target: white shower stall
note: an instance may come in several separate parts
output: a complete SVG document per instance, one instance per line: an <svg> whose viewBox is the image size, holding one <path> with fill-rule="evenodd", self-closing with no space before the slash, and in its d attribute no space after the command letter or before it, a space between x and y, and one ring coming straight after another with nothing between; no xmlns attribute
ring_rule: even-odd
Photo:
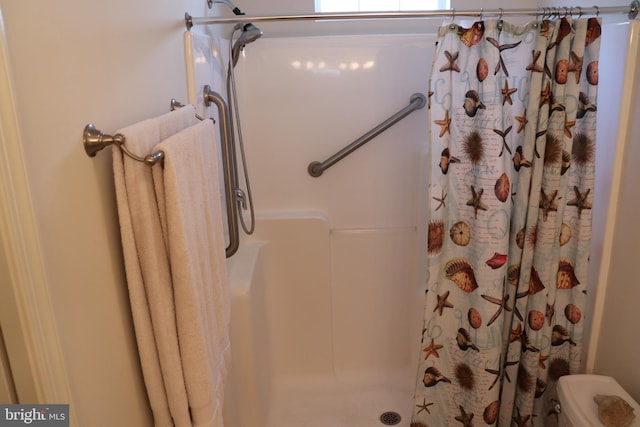
<svg viewBox="0 0 640 427"><path fill-rule="evenodd" d="M425 209L427 167L428 127L427 107L415 111L317 177L308 175L308 163L324 160L408 104L413 93L427 94L436 28L421 32L409 31L399 23L381 33L369 34L366 28L344 31L335 22L329 34L311 25L290 35L280 24L243 50L235 72L242 130L257 220L253 236L242 236L240 250L229 261L233 301L231 328L233 359L225 410L226 419L233 427L266 426L372 426L389 412L396 412L408 427L410 420L422 328L427 215ZM228 39L208 36L198 27L185 36L190 101L200 106L205 83L225 94ZM599 180L594 207L594 249L592 277L597 280L615 146L616 123L601 119L602 146L599 150ZM625 60L625 51L607 49L607 43L626 42L627 25L608 24L603 42L603 67ZM619 109L619 89L614 82L623 75L620 67L609 66L607 72L617 77L600 85L599 105L607 115ZM212 109L203 113L216 116Z"/></svg>
<svg viewBox="0 0 640 427"><path fill-rule="evenodd" d="M414 93L426 94L435 36L408 34L391 36L369 35L264 38L247 47L235 71L242 128L257 218L255 234L243 237L239 252L230 259L230 275L233 292L232 327L233 362L226 411L227 422L234 426L354 425L371 426L384 412L393 411L409 422L422 323L423 292L420 279L422 229L427 125L427 107L415 111L316 178L307 173L309 163L325 159L406 106ZM207 41L205 37L191 33L195 66L192 96L197 100L207 74L200 66L225 55L227 41ZM207 77L219 91L225 90L223 74L213 72ZM213 64L209 70L224 70L223 66Z"/></svg>

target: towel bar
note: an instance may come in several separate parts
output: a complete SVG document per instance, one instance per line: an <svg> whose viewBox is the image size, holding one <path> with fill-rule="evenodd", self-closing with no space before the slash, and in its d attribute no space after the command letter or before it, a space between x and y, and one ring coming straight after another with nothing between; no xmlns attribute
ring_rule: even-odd
<svg viewBox="0 0 640 427"><path fill-rule="evenodd" d="M229 232L229 244L226 249L226 258L230 257L237 252L239 245L239 233L236 202L235 196L238 179L235 164L235 150L233 142L232 129L227 105L223 98L217 92L211 91L208 85L204 87L204 98L207 106L214 102L217 106L220 119L221 149L223 157L224 185ZM98 129L91 122L85 126L83 134L83 145L88 156L93 157L100 151L110 145L116 145L124 154L133 159L151 166L162 161L165 155L161 150L142 157L130 152L125 145L126 137L121 134L109 135ZM169 109L173 110L185 106L172 98ZM207 120L196 113L195 117L201 120Z"/></svg>
<svg viewBox="0 0 640 427"><path fill-rule="evenodd" d="M106 134L102 131L98 129L91 123L90 123L85 126L83 133L83 142L86 153L91 157L95 157L98 152L110 145L116 144L122 152L129 157L137 161L143 162L150 166L152 166L163 159L164 155L162 151L152 153L144 157L141 157L129 151L124 144L125 140L125 136L119 133L114 135Z"/></svg>
<svg viewBox="0 0 640 427"><path fill-rule="evenodd" d="M91 122L85 126L83 133L83 144L86 152L89 157L94 157L100 151L110 145L116 144L122 150L124 154L133 159L147 164L152 166L163 159L164 153L160 152L152 153L144 157L139 156L129 151L124 144L126 139L124 135L118 133L114 135L107 134L96 128ZM170 102L170 110L172 111L185 106L174 98ZM195 117L201 121L206 119L196 113Z"/></svg>

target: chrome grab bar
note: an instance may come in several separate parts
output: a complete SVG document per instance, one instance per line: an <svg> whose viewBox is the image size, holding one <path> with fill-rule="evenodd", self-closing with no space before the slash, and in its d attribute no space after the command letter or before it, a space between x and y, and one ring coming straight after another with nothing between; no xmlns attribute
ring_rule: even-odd
<svg viewBox="0 0 640 427"><path fill-rule="evenodd" d="M221 148L223 162L225 193L226 206L229 235L229 244L226 250L226 257L228 258L235 254L239 246L239 238L238 215L236 203L236 193L238 189L238 176L236 166L235 147L232 128L227 103L221 95L211 89L209 85L205 85L203 90L204 102L207 107L214 103L218 110L220 120Z"/></svg>
<svg viewBox="0 0 640 427"><path fill-rule="evenodd" d="M318 177L322 175L324 171L384 131L414 111L423 108L426 104L426 96L420 93L414 93L410 98L410 104L347 146L322 162L314 161L309 164L307 169L309 174L313 177Z"/></svg>

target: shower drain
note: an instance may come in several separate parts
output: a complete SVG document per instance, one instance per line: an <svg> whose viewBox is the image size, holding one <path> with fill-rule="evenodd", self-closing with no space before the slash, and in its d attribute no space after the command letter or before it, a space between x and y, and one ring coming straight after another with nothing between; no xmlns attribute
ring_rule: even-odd
<svg viewBox="0 0 640 427"><path fill-rule="evenodd" d="M387 425L395 425L399 424L401 420L401 416L396 412L392 411L387 411L389 412L385 412L380 415L380 420L382 424Z"/></svg>

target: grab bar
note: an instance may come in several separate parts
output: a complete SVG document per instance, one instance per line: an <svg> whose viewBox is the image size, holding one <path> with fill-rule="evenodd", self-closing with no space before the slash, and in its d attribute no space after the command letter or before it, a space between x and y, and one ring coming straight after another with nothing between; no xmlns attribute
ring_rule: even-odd
<svg viewBox="0 0 640 427"><path fill-rule="evenodd" d="M235 165L235 148L233 142L233 137L227 105L223 98L217 92L211 91L208 85L204 87L204 97L206 106L216 103L220 119L221 148L223 160L225 195L228 220L229 238L229 244L225 251L227 259L235 254L239 247L239 232L236 205L234 201L238 180ZM105 133L90 123L85 126L83 134L83 145L88 156L93 157L100 151L110 145L115 144L124 154L133 159L151 166L162 161L164 157L164 153L160 151L141 157L130 152L125 145L125 136L121 134L111 135ZM171 111L184 105L172 98L170 106ZM200 120L206 119L196 114L196 118Z"/></svg>
<svg viewBox="0 0 640 427"><path fill-rule="evenodd" d="M231 257L238 250L239 244L239 238L238 215L235 201L238 188L238 176L236 166L235 147L232 128L227 103L221 95L216 92L211 90L209 85L205 85L203 90L204 102L208 108L213 102L218 109L220 121L220 131L222 139L221 149L223 160L224 181L226 206L229 235L229 245L226 249L226 254L227 258Z"/></svg>
<svg viewBox="0 0 640 427"><path fill-rule="evenodd" d="M314 161L309 164L307 169L309 174L313 177L318 177L322 175L324 171L384 131L414 111L423 108L426 104L426 96L420 93L414 93L410 98L410 104L347 146L322 162Z"/></svg>

